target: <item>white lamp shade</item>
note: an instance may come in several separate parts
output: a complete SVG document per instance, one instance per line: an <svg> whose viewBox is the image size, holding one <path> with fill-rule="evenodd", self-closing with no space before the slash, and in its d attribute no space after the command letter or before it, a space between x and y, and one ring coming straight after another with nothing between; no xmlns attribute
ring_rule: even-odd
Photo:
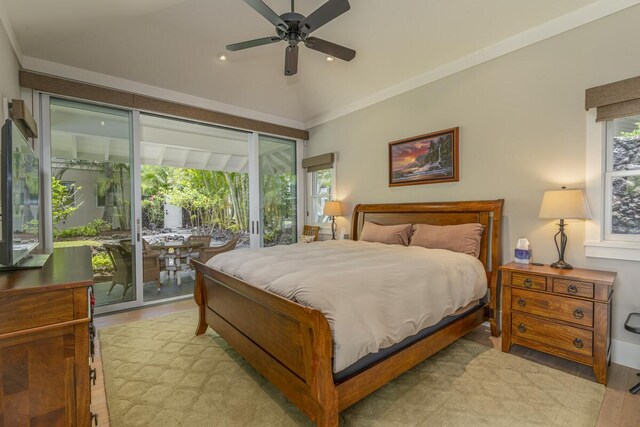
<svg viewBox="0 0 640 427"><path fill-rule="evenodd" d="M591 218L589 209L583 189L567 189L569 190L545 191L539 214L539 217L545 219L587 219Z"/></svg>
<svg viewBox="0 0 640 427"><path fill-rule="evenodd" d="M342 210L341 203L337 201L326 201L324 207L323 214L326 216L342 216Z"/></svg>

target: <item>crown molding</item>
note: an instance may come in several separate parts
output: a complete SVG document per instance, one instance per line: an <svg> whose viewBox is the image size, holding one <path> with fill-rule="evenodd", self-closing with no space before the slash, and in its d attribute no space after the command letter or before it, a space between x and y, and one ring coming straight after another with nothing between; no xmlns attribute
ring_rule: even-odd
<svg viewBox="0 0 640 427"><path fill-rule="evenodd" d="M341 117L425 85L447 77L539 42L634 6L640 4L640 0L600 0L549 21L455 60L400 83L396 84L358 100L315 117L305 122L305 128L308 129Z"/></svg>
<svg viewBox="0 0 640 427"><path fill-rule="evenodd" d="M298 129L304 129L304 122L266 113L187 94L105 74L41 59L29 56L23 56L23 68L30 71L110 88L116 88L120 90L192 106L237 116L266 122Z"/></svg>

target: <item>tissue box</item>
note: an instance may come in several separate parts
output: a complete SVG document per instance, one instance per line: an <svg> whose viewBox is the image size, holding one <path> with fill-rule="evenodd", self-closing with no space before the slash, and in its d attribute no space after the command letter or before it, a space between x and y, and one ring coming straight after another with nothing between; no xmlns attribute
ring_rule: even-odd
<svg viewBox="0 0 640 427"><path fill-rule="evenodd" d="M515 263L525 264L529 264L531 259L531 250L529 249L515 249Z"/></svg>

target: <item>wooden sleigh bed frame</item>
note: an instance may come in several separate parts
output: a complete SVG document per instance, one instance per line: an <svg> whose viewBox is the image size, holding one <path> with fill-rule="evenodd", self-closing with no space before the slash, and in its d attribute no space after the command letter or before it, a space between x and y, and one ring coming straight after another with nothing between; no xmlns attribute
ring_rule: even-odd
<svg viewBox="0 0 640 427"><path fill-rule="evenodd" d="M195 335L203 334L209 325L292 402L320 426L337 426L339 413L466 334L488 319L492 335L499 336L497 313L499 292L497 276L500 259L500 240L503 200L435 203L395 204L360 204L355 207L352 220L352 239L357 240L365 220L385 225L426 223L436 225L445 225L477 222L485 225L479 258L485 266L489 288L486 305L471 311L434 333L339 382L334 382L332 368L333 341L329 323L320 311L294 302L263 290L195 261L196 275L194 298L199 307L199 323Z"/></svg>

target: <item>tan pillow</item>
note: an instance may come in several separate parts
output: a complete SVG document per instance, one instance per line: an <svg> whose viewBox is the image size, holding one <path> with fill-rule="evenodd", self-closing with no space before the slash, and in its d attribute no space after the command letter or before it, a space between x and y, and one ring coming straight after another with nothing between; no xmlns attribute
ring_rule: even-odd
<svg viewBox="0 0 640 427"><path fill-rule="evenodd" d="M412 234L410 246L420 246L432 249L445 249L457 252L471 255L477 258L479 256L482 233L485 227L481 224L477 223L468 223L466 224L441 226L437 226L426 224L414 224L412 228Z"/></svg>
<svg viewBox="0 0 640 427"><path fill-rule="evenodd" d="M360 237L361 241L377 242L387 244L397 244L406 246L408 245L411 231L411 224L391 225L388 226L376 224L368 221L365 221Z"/></svg>

